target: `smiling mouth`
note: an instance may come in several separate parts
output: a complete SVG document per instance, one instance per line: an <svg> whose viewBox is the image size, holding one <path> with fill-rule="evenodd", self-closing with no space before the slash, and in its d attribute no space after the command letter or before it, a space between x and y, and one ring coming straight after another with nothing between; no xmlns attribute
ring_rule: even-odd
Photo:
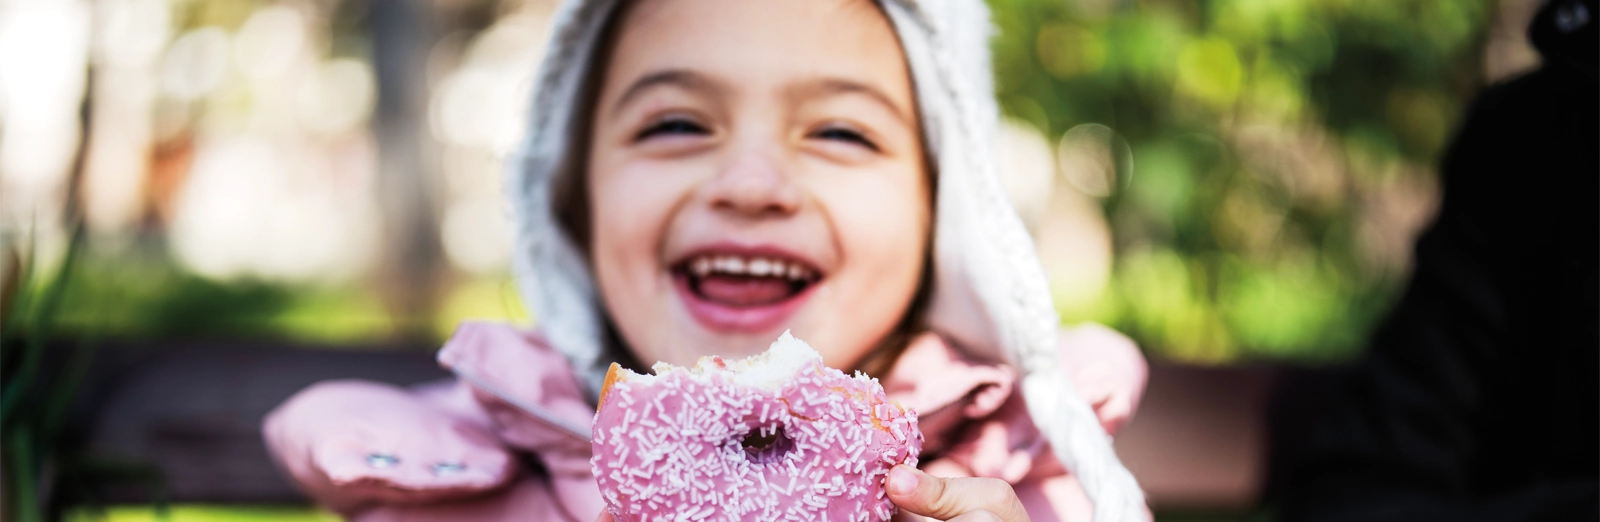
<svg viewBox="0 0 1600 522"><path fill-rule="evenodd" d="M675 276L686 279L688 290L696 297L707 302L733 308L752 308L779 304L798 296L821 279L820 273L799 260L770 255L752 256L721 253L705 253L691 256L674 266L672 270Z"/></svg>

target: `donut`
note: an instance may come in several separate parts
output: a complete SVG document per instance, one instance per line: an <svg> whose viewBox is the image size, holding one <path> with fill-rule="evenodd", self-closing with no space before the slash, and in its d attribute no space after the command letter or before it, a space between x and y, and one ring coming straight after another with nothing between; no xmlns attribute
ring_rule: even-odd
<svg viewBox="0 0 1600 522"><path fill-rule="evenodd" d="M618 522L683 521L794 520L813 522L887 521L897 512L884 491L884 478L895 464L916 465L923 441L915 413L889 401L877 380L858 372L851 376L825 365L816 350L785 332L766 352L738 361L703 356L692 369L656 363L650 376L611 366L605 379L592 432L592 469L609 511Z"/></svg>

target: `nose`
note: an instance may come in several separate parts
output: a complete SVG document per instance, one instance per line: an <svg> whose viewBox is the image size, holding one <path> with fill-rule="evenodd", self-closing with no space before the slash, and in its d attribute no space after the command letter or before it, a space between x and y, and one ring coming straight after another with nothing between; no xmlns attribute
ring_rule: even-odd
<svg viewBox="0 0 1600 522"><path fill-rule="evenodd" d="M794 182L790 166L782 152L753 143L736 147L723 163L716 175L702 187L704 199L715 210L749 218L781 217L793 214L799 209L802 201L802 191Z"/></svg>

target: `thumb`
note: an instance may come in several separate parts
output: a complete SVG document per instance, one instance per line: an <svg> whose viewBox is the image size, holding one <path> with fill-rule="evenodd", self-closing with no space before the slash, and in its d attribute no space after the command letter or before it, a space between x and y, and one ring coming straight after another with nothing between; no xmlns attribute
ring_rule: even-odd
<svg viewBox="0 0 1600 522"><path fill-rule="evenodd" d="M598 517L597 516L596 522L614 522L614 518L608 509L603 509Z"/></svg>
<svg viewBox="0 0 1600 522"><path fill-rule="evenodd" d="M969 513L976 515L985 511L996 519L1008 522L1026 522L1030 519L1010 484L1002 480L993 478L941 478L930 475L905 465L899 465L892 469L886 480L888 496L895 505L904 510L919 515L939 520L952 520ZM984 520L990 517L980 515Z"/></svg>

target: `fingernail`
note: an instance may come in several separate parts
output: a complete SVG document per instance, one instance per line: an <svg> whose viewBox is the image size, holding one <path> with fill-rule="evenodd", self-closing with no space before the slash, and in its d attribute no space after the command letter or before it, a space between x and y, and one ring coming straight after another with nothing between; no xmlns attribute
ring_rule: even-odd
<svg viewBox="0 0 1600 522"><path fill-rule="evenodd" d="M891 495L900 496L906 496L911 494L917 487L919 479L916 474L907 467L903 465L899 465L892 469L888 478L888 490Z"/></svg>

